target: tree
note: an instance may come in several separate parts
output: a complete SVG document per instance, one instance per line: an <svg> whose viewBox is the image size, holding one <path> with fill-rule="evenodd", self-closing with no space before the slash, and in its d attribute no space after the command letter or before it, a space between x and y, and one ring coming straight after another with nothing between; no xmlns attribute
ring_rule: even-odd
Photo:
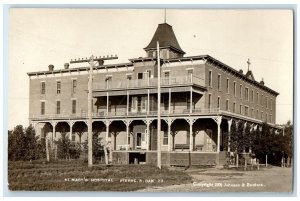
<svg viewBox="0 0 300 201"><path fill-rule="evenodd" d="M25 150L24 157L25 160L34 160L38 158L37 149L37 141L38 137L35 136L35 131L32 125L30 125L30 126L26 128L24 141L24 145L23 146Z"/></svg>
<svg viewBox="0 0 300 201"><path fill-rule="evenodd" d="M240 153L243 152L244 144L243 145L244 139L244 122L240 121L238 123L234 122L233 121L231 131L230 146L232 151L236 151L236 153Z"/></svg>
<svg viewBox="0 0 300 201"><path fill-rule="evenodd" d="M245 128L244 129L243 139L241 140L243 140L242 145L243 143L243 152L247 150L245 149L249 149L252 145L252 135L250 125L251 124L247 123Z"/></svg>
<svg viewBox="0 0 300 201"><path fill-rule="evenodd" d="M22 160L24 157L24 149L25 151L24 142L25 136L23 126L21 125L17 125L12 132L9 132L8 148L9 154L8 152L9 160Z"/></svg>
<svg viewBox="0 0 300 201"><path fill-rule="evenodd" d="M70 158L71 141L69 139L66 134L67 133L63 131L62 133L61 131L61 138L57 141L55 142L57 145L58 158L61 159L65 159Z"/></svg>
<svg viewBox="0 0 300 201"><path fill-rule="evenodd" d="M283 150L286 155L288 159L288 165L292 163L291 162L293 157L293 126L290 121L288 121L284 128L283 146Z"/></svg>
<svg viewBox="0 0 300 201"><path fill-rule="evenodd" d="M74 130L76 130L76 132L79 137L79 143L81 144L82 139L81 141L81 139L85 131L86 133L87 131L87 127L83 122L79 122L74 125Z"/></svg>
<svg viewBox="0 0 300 201"><path fill-rule="evenodd" d="M35 135L35 131L32 125L31 125L24 130L23 125L19 125L15 127L13 131L9 131L8 134L8 159L11 160L34 160L38 159L42 157L41 153L43 153L42 148L42 144Z"/></svg>
<svg viewBox="0 0 300 201"><path fill-rule="evenodd" d="M92 143L93 157L94 159L99 160L104 156L104 148L102 144L101 145L102 138L99 138L98 135L100 131L101 130L97 130L93 131L93 138ZM83 144L84 148L87 149L88 149L88 138Z"/></svg>

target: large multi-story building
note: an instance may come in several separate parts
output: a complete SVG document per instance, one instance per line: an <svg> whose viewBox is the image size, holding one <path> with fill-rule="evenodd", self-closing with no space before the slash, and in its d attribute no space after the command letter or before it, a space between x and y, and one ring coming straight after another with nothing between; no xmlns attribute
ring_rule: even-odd
<svg viewBox="0 0 300 201"><path fill-rule="evenodd" d="M104 65L104 61L112 57L96 58L98 65L93 68L93 131L97 132L104 145L110 138L114 163L132 163L136 157L140 162L156 163L157 137L161 137L162 164L169 165L183 165L190 163L197 165L222 164L224 157L224 138L228 136L233 121L242 120L255 128L265 122L278 129L275 124L276 114L276 102L277 92L265 86L263 81L257 83L251 71L245 73L238 71L208 55L204 55L184 57L185 52L180 47L172 28L169 24L164 23L159 25L149 45L145 49L147 57L129 59L130 62L112 65ZM54 65L49 65L49 70L28 73L30 81L30 101L29 110L30 120L35 126L36 132L44 138L48 133L56 138L63 132L67 133L72 141L82 141L86 139L88 102L87 97L89 67L71 68L68 63L61 69L54 69ZM156 42L160 43L161 71L161 133L157 135L157 85L158 70Z"/></svg>

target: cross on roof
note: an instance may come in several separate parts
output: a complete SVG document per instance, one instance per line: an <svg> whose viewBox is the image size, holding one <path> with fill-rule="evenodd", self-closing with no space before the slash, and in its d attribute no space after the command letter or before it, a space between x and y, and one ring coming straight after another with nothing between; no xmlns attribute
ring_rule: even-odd
<svg viewBox="0 0 300 201"><path fill-rule="evenodd" d="M251 64L250 61L249 57L247 61L248 66L248 70L249 72L249 68Z"/></svg>

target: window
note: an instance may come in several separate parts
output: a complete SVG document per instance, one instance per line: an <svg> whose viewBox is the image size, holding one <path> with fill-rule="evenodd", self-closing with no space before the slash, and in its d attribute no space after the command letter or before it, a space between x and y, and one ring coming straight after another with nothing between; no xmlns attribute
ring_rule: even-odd
<svg viewBox="0 0 300 201"><path fill-rule="evenodd" d="M193 76L193 71L194 70L190 69L188 71L188 76L189 82L192 82Z"/></svg>
<svg viewBox="0 0 300 201"><path fill-rule="evenodd" d="M267 96L265 101L266 103L266 108L268 108L268 97Z"/></svg>
<svg viewBox="0 0 300 201"><path fill-rule="evenodd" d="M254 108L252 108L251 111L251 117L255 117L253 116L254 114Z"/></svg>
<svg viewBox="0 0 300 201"><path fill-rule="evenodd" d="M164 77L169 78L170 76L170 72L164 72Z"/></svg>
<svg viewBox="0 0 300 201"><path fill-rule="evenodd" d="M268 114L266 113L265 120L267 123L268 119Z"/></svg>
<svg viewBox="0 0 300 201"><path fill-rule="evenodd" d="M263 112L261 112L261 120L263 120Z"/></svg>
<svg viewBox="0 0 300 201"><path fill-rule="evenodd" d="M127 74L126 77L127 83L127 87L132 87L133 83L131 82L132 78L132 74Z"/></svg>
<svg viewBox="0 0 300 201"><path fill-rule="evenodd" d="M209 74L209 78L208 76L209 83L209 87L212 87L212 71L210 69Z"/></svg>
<svg viewBox="0 0 300 201"><path fill-rule="evenodd" d="M273 123L272 122L272 114L270 114L269 117L269 122Z"/></svg>
<svg viewBox="0 0 300 201"><path fill-rule="evenodd" d="M220 108L220 97L218 97L217 100L217 108Z"/></svg>
<svg viewBox="0 0 300 201"><path fill-rule="evenodd" d="M164 130L163 141L163 145L168 145L168 133L166 127Z"/></svg>
<svg viewBox="0 0 300 201"><path fill-rule="evenodd" d="M257 109L256 113L256 117L258 120L259 116L259 111Z"/></svg>
<svg viewBox="0 0 300 201"><path fill-rule="evenodd" d="M240 114L242 114L242 105L240 105Z"/></svg>
<svg viewBox="0 0 300 201"><path fill-rule="evenodd" d="M221 75L218 75L218 83L217 84L219 85L217 85L219 92L221 89Z"/></svg>
<svg viewBox="0 0 300 201"><path fill-rule="evenodd" d="M226 103L226 111L229 111L229 100L227 98Z"/></svg>
<svg viewBox="0 0 300 201"><path fill-rule="evenodd" d="M72 82L72 93L76 93L77 84L77 80L75 79L73 79Z"/></svg>
<svg viewBox="0 0 300 201"><path fill-rule="evenodd" d="M229 79L227 77L226 84L227 94L229 94Z"/></svg>
<svg viewBox="0 0 300 201"><path fill-rule="evenodd" d="M56 101L56 114L60 114L60 101Z"/></svg>
<svg viewBox="0 0 300 201"><path fill-rule="evenodd" d="M257 91L257 96L256 101L258 105L259 102L259 93Z"/></svg>
<svg viewBox="0 0 300 201"><path fill-rule="evenodd" d="M261 98L261 106L263 106L263 97L264 97L262 93Z"/></svg>
<svg viewBox="0 0 300 201"><path fill-rule="evenodd" d="M249 115L249 107L247 106L245 106L245 111L244 115L247 116Z"/></svg>
<svg viewBox="0 0 300 201"><path fill-rule="evenodd" d="M233 82L234 86L233 88L234 92L234 96L236 97L236 82L234 80L234 84Z"/></svg>
<svg viewBox="0 0 300 201"><path fill-rule="evenodd" d="M128 80L132 80L132 76L133 75L129 74L127 75L126 76L127 81Z"/></svg>
<svg viewBox="0 0 300 201"><path fill-rule="evenodd" d="M45 94L45 89L46 85L45 87L45 82L41 82L41 94Z"/></svg>
<svg viewBox="0 0 300 201"><path fill-rule="evenodd" d="M76 100L72 100L72 114L76 114Z"/></svg>
<svg viewBox="0 0 300 201"><path fill-rule="evenodd" d="M111 100L109 100L108 103L108 112L111 113L111 112L112 106L111 108L112 104Z"/></svg>
<svg viewBox="0 0 300 201"><path fill-rule="evenodd" d="M211 94L209 94L208 97L208 108L211 109Z"/></svg>
<svg viewBox="0 0 300 201"><path fill-rule="evenodd" d="M151 78L151 70L146 70L147 74L148 72L148 77Z"/></svg>
<svg viewBox="0 0 300 201"><path fill-rule="evenodd" d="M45 102L43 100L41 103L41 115L44 115L45 113Z"/></svg>
<svg viewBox="0 0 300 201"><path fill-rule="evenodd" d="M190 97L187 93L186 98L187 109L190 109L190 100L191 102Z"/></svg>
<svg viewBox="0 0 300 201"><path fill-rule="evenodd" d="M233 111L235 114L236 110L236 103L234 101L233 106Z"/></svg>
<svg viewBox="0 0 300 201"><path fill-rule="evenodd" d="M147 98L146 96L142 96L141 99L141 106L142 110L146 110Z"/></svg>
<svg viewBox="0 0 300 201"><path fill-rule="evenodd" d="M130 139L130 135L128 135L127 141L128 139L128 144L126 145L130 145L131 144Z"/></svg>
<svg viewBox="0 0 300 201"><path fill-rule="evenodd" d="M112 76L107 76L105 80L106 84L106 88L108 89L111 88L112 78Z"/></svg>
<svg viewBox="0 0 300 201"><path fill-rule="evenodd" d="M60 94L61 92L61 81L57 81L57 94Z"/></svg>
<svg viewBox="0 0 300 201"><path fill-rule="evenodd" d="M254 104L254 91L252 89L251 94L251 100Z"/></svg>
<svg viewBox="0 0 300 201"><path fill-rule="evenodd" d="M240 85L240 97L242 100L242 85Z"/></svg>
<svg viewBox="0 0 300 201"><path fill-rule="evenodd" d="M245 100L249 100L249 90L246 86L245 89Z"/></svg>
<svg viewBox="0 0 300 201"><path fill-rule="evenodd" d="M138 73L138 79L143 79L143 73Z"/></svg>
<svg viewBox="0 0 300 201"><path fill-rule="evenodd" d="M273 104L272 101L273 103L273 101L271 97L270 102L270 110L272 110L273 106L272 108Z"/></svg>

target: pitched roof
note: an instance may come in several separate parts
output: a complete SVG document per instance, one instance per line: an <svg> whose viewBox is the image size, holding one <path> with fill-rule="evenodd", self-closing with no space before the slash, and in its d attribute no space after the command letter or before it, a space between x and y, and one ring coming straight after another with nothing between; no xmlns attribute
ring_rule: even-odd
<svg viewBox="0 0 300 201"><path fill-rule="evenodd" d="M171 25L170 25L166 23L161 23L163 24L159 24L153 37L151 41L148 45L148 46L144 48L145 50L149 49L156 48L156 44L158 40L159 42L160 47L168 47L173 48L182 53L186 53L180 47L173 30Z"/></svg>

